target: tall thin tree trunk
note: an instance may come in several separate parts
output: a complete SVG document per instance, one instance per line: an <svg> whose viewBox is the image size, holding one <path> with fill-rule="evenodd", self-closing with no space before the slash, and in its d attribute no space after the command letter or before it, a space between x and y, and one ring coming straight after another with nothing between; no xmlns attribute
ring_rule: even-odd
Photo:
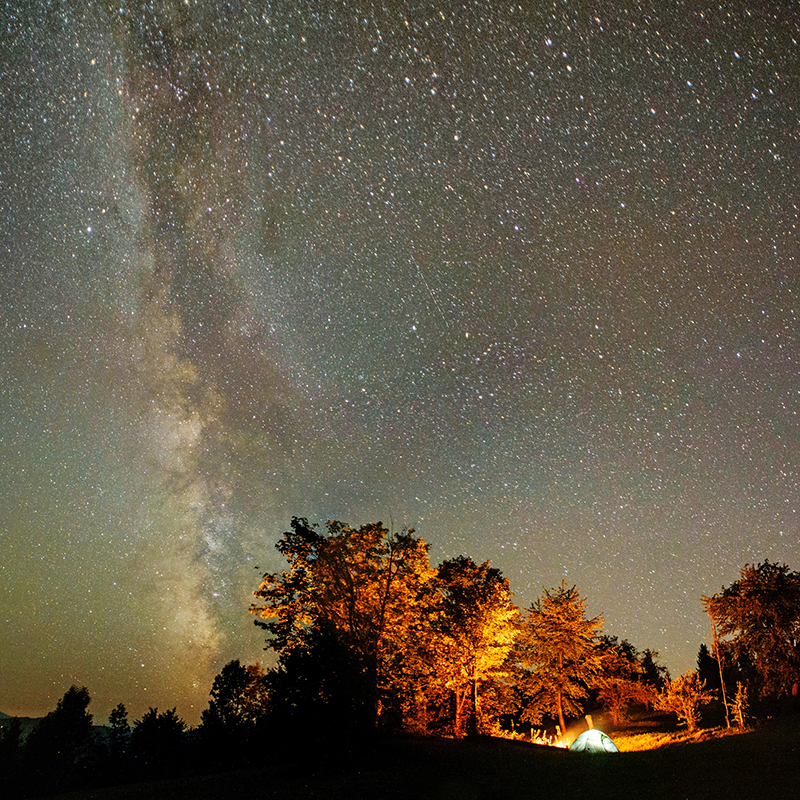
<svg viewBox="0 0 800 800"><path fill-rule="evenodd" d="M471 706L467 728L467 735L473 735L478 733L478 703L477 680L473 677L470 682Z"/></svg>
<svg viewBox="0 0 800 800"><path fill-rule="evenodd" d="M727 701L725 684L723 675L722 662L718 637L714 619L709 610L709 615L711 623L714 652L714 656L717 661L718 665L722 699L725 710L726 724L727 729L731 727L728 704Z"/></svg>
<svg viewBox="0 0 800 800"><path fill-rule="evenodd" d="M463 706L466 693L464 689L458 688L455 691L455 698L456 704L454 726L454 734L457 738L461 738L463 734Z"/></svg>
<svg viewBox="0 0 800 800"><path fill-rule="evenodd" d="M562 737L566 731L566 727L563 714L562 697L562 691L559 687L557 694L557 709L560 727ZM560 681L563 671L563 651L559 650L558 658L559 676Z"/></svg>

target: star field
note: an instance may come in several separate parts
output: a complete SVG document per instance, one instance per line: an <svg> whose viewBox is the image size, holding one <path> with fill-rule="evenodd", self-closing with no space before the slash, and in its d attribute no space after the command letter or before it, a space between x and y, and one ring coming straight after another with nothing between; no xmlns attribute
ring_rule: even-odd
<svg viewBox="0 0 800 800"><path fill-rule="evenodd" d="M48 711L72 682L89 687L97 719L123 701L136 718L150 706L171 707L196 724L215 674L229 659L267 659L247 609L262 573L281 568L273 545L293 516L412 527L431 545L432 563L461 553L501 568L523 607L563 579L576 585L609 633L655 651L674 676L690 668L708 631L699 598L733 581L746 561L800 562L798 477L800 376L797 176L800 172L800 17L787 6L598 3L454 4L339 2L137 3L6 3L2 13L0 148L0 640L0 711L34 716Z"/></svg>

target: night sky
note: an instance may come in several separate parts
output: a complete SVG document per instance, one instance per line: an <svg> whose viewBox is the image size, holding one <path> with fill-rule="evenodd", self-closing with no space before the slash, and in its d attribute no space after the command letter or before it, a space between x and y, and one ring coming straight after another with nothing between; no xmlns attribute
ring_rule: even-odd
<svg viewBox="0 0 800 800"><path fill-rule="evenodd" d="M673 677L692 667L709 627L699 599L735 581L743 564L771 559L800 569L800 340L800 16L786 3L728 3L526 2L404 3L382 2L51 2L4 3L0 22L0 711L32 716L50 711L71 683L88 686L97 722L121 701L135 718L154 705L197 723L215 675L227 661L268 659L248 608L263 573L282 567L274 545L293 515L410 528L430 544L432 564L460 553L502 569L521 607L563 580L576 585L608 633L657 651Z"/></svg>

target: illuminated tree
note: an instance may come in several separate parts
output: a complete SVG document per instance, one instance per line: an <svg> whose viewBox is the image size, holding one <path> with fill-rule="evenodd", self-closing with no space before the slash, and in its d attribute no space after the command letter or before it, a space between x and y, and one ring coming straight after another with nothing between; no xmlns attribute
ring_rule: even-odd
<svg viewBox="0 0 800 800"><path fill-rule="evenodd" d="M690 670L675 680L667 681L664 688L657 696L655 705L656 709L676 714L679 724L685 724L689 732L696 730L700 707L714 700L714 694L705 688L705 684L698 676L696 672Z"/></svg>
<svg viewBox="0 0 800 800"><path fill-rule="evenodd" d="M736 691L731 707L735 720L740 728L746 728L746 719L749 708L748 694L747 687L738 681Z"/></svg>
<svg viewBox="0 0 800 800"><path fill-rule="evenodd" d="M479 566L464 555L440 564L434 584L442 597L434 623L434 636L438 677L453 694L455 701L454 733L461 736L465 730L473 734L482 728L482 689L507 675L505 664L517 633L515 622L519 611L512 601L508 581L498 569L491 568L488 561Z"/></svg>
<svg viewBox="0 0 800 800"><path fill-rule="evenodd" d="M539 722L544 714L556 715L563 732L565 729L565 715L575 716L582 713L588 685L592 683L601 666L601 656L598 646L598 637L602 622L602 615L588 620L585 615L586 600L581 598L574 586L569 589L563 580L560 588L549 591L545 589L542 597L538 598L523 618L515 656L519 676L518 684L527 702L522 718L535 724Z"/></svg>
<svg viewBox="0 0 800 800"><path fill-rule="evenodd" d="M251 606L251 611L260 617L255 621L268 632L267 646L279 653L285 668L290 663L297 669L306 670L319 661L311 657L321 649L331 653L343 647L348 659L337 658L339 665L347 661L354 681L360 685L375 722L387 708L397 704L399 695L408 690L409 674L420 664L415 652L419 649L417 620L434 574L428 563L428 545L408 531L392 534L378 522L355 529L337 521L328 522L324 535L304 519L292 518L291 531L284 533L276 548L288 561L289 569L265 575L256 595L262 602ZM306 657L292 657L296 651L305 651Z"/></svg>
<svg viewBox="0 0 800 800"><path fill-rule="evenodd" d="M655 690L642 680L644 671L641 658L634 647L624 639L620 644L615 637L603 636L599 644L600 662L600 670L594 682L599 702L611 713L613 723L617 725L626 718L627 711L631 705L638 703L651 704L655 698Z"/></svg>
<svg viewBox="0 0 800 800"><path fill-rule="evenodd" d="M761 678L761 694L797 694L800 677L800 573L790 572L788 566L765 562L757 566L746 564L742 570L740 579L713 596L702 598L704 606L715 622L720 638L727 637L735 657L740 664L751 663Z"/></svg>

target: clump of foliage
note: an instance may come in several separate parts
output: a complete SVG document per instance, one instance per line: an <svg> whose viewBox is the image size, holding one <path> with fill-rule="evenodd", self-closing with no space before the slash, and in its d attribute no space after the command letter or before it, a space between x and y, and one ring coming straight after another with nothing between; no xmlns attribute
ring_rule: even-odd
<svg viewBox="0 0 800 800"><path fill-rule="evenodd" d="M444 721L456 735L479 731L492 722L483 718L485 709L496 713L503 701L502 668L516 635L516 613L508 583L498 570L464 557L448 560L434 570L428 562L428 545L409 530L394 534L378 523L353 528L333 520L323 534L305 520L296 518L277 546L288 563L288 569L264 576L251 611L259 616L256 622L268 632L267 645L279 655L279 666L270 679L273 712L292 724L315 716L317 729L345 724L364 730L377 727L425 730Z"/></svg>
<svg viewBox="0 0 800 800"><path fill-rule="evenodd" d="M760 684L760 696L797 695L800 682L800 573L791 571L786 564L774 564L767 561L756 566L747 563L741 571L740 579L713 596L702 598L705 608L715 622L720 638L726 641L741 671L746 672L749 666L753 668Z"/></svg>
<svg viewBox="0 0 800 800"><path fill-rule="evenodd" d="M72 685L58 702L56 709L48 713L30 734L25 743L24 760L32 774L34 782L46 786L69 787L78 781L80 775L91 762L93 753L91 748L92 716L87 710L91 699L87 688Z"/></svg>
<svg viewBox="0 0 800 800"><path fill-rule="evenodd" d="M517 682L525 703L522 719L537 725L546 713L557 717L562 732L566 730L565 715L578 716L583 712L583 702L588 696L588 688L601 670L601 654L597 643L602 623L602 616L586 619L586 601L574 587L569 587L562 581L560 588L544 591L522 618L519 637L514 656L517 669Z"/></svg>
<svg viewBox="0 0 800 800"><path fill-rule="evenodd" d="M714 699L713 693L707 690L704 683L698 676L696 672L690 670L685 673L675 680L668 681L663 689L656 697L655 708L664 711L675 714L679 723L685 725L688 731L692 732L698 727L699 709Z"/></svg>
<svg viewBox="0 0 800 800"><path fill-rule="evenodd" d="M283 677L291 680L293 672L304 673L306 682L322 654L342 667L336 682L327 686L331 701L338 694L360 699L359 705L351 705L351 714L376 722L384 713L397 715L412 684L421 680L428 669L425 648L416 620L420 611L433 602L432 571L427 560L428 545L408 531L393 534L378 522L355 529L336 521L327 523L327 533L321 533L305 519L293 518L290 531L285 533L276 547L288 562L288 570L265 575L255 596L261 601L250 608L259 618L255 621L268 632L268 647L278 653Z"/></svg>
<svg viewBox="0 0 800 800"><path fill-rule="evenodd" d="M598 700L610 713L615 727L627 718L629 707L636 705L652 706L659 686L651 683L652 677L647 671L647 663L654 663L654 654L652 650L641 654L626 640L619 642L616 637L602 636L599 643L600 661L600 671L594 683Z"/></svg>
<svg viewBox="0 0 800 800"><path fill-rule="evenodd" d="M502 707L505 695L503 679L509 674L505 664L517 634L516 622L518 610L512 602L509 583L498 569L490 567L489 561L477 566L470 558L461 556L446 561L438 568L433 584L440 596L433 615L430 633L437 664L436 675L439 682L453 692L455 706L454 733L458 736L464 733L487 732L487 723L482 712L488 703Z"/></svg>

